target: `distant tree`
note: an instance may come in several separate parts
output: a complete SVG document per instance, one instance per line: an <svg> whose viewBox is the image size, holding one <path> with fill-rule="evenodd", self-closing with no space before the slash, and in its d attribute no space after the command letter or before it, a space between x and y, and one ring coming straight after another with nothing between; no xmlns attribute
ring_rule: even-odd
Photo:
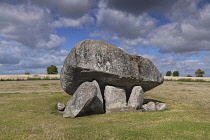
<svg viewBox="0 0 210 140"><path fill-rule="evenodd" d="M180 75L179 71L174 71L173 74L173 76L179 76Z"/></svg>
<svg viewBox="0 0 210 140"><path fill-rule="evenodd" d="M171 71L167 71L166 76L171 76L172 74L172 72Z"/></svg>
<svg viewBox="0 0 210 140"><path fill-rule="evenodd" d="M187 75L187 77L193 77L191 75Z"/></svg>
<svg viewBox="0 0 210 140"><path fill-rule="evenodd" d="M195 72L196 77L204 77L202 76L206 73L200 69L199 69L196 71Z"/></svg>
<svg viewBox="0 0 210 140"><path fill-rule="evenodd" d="M53 65L52 65L48 67L47 68L47 73L50 74L57 74L58 72L57 67Z"/></svg>
<svg viewBox="0 0 210 140"><path fill-rule="evenodd" d="M24 74L26 75L31 75L31 74L27 72L27 73Z"/></svg>

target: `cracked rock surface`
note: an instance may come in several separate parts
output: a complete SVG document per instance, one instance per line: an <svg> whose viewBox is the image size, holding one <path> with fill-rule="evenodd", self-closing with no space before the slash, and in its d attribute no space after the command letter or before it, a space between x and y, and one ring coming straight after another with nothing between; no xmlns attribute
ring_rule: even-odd
<svg viewBox="0 0 210 140"><path fill-rule="evenodd" d="M96 80L99 84L102 92L104 90L105 86L109 85L117 87L124 87L127 93L131 93L132 88L135 86L141 86L144 92L145 92L163 83L163 76L154 65L150 60L140 56L130 55L126 53L119 48L109 43L103 41L97 40L84 40L79 43L74 47L66 58L63 67L61 71L61 85L65 92L71 95L73 95L77 89L83 82ZM126 94L127 98L131 95L127 95Z"/></svg>

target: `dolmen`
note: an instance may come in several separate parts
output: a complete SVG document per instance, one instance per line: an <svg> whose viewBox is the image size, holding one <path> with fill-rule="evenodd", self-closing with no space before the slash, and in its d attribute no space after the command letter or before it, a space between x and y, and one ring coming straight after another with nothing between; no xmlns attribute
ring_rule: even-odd
<svg viewBox="0 0 210 140"><path fill-rule="evenodd" d="M144 93L149 90L150 90L163 83L163 76L149 59L140 56L132 55L126 53L119 48L109 43L99 40L94 40L90 39L79 42L70 52L66 58L64 64L62 68L60 77L61 85L63 89L67 94L72 95L64 110L63 117L80 117L85 115L98 114L136 110L142 109L144 98Z"/></svg>

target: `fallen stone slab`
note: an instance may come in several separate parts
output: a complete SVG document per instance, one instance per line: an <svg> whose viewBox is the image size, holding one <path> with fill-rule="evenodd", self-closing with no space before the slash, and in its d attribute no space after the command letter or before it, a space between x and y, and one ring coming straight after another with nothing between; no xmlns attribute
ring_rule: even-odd
<svg viewBox="0 0 210 140"><path fill-rule="evenodd" d="M93 103L94 100L97 96L97 88L95 84L96 83L90 82L83 82L78 88L74 94L71 98L69 102L68 102L64 111L63 117L70 117L75 118L73 117L78 117L86 115L87 112L90 108Z"/></svg>
<svg viewBox="0 0 210 140"><path fill-rule="evenodd" d="M109 43L103 41L97 40L84 40L79 43L71 50L69 54L66 58L60 75L61 85L65 92L71 95L73 95L77 89L83 82L96 80L99 84L102 91L106 85L111 85L117 87L124 87L128 91L130 91L126 93L129 94L134 86L141 86L144 92L145 92L163 83L163 76L149 59L140 56L130 55L126 53L119 48ZM129 97L129 95L126 96Z"/></svg>
<svg viewBox="0 0 210 140"><path fill-rule="evenodd" d="M97 90L97 94L91 106L90 107L89 111L88 109L88 114L101 114L105 112L104 109L104 104L103 99L99 85L97 81L95 79L92 83L96 86Z"/></svg>

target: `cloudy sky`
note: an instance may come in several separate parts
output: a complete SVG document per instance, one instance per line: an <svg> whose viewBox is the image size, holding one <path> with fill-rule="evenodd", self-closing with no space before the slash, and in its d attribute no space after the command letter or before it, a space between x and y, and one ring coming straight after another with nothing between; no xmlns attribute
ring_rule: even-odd
<svg viewBox="0 0 210 140"><path fill-rule="evenodd" d="M34 74L45 74L47 66L56 65L60 71L65 58L73 47L79 42L85 39L100 39L111 43L119 47L128 53L142 56L148 58L157 66L161 73L165 74L168 70L173 71L178 70L182 76L190 75L195 76L194 73L199 68L205 71L205 76L210 76L210 0L116 0L26 0L0 0L0 75L23 74L27 72Z"/></svg>

